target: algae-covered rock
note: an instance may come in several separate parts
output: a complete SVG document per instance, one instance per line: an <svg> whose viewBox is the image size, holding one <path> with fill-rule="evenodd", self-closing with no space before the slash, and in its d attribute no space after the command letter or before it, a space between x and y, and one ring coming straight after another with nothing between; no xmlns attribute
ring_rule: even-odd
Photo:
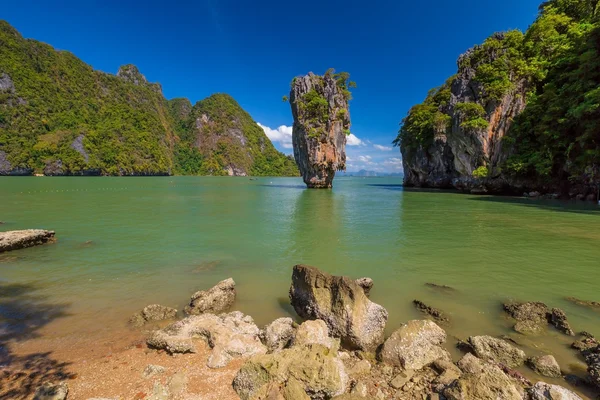
<svg viewBox="0 0 600 400"><path fill-rule="evenodd" d="M254 399L270 385L274 383L283 385L292 379L296 381L299 387L312 399L329 399L344 392L347 385L347 376L342 362L336 357L337 353L324 346L316 344L305 346L294 346L276 353L270 354L253 356L242 365L233 382L233 387L242 400Z"/></svg>
<svg viewBox="0 0 600 400"><path fill-rule="evenodd" d="M523 351L513 346L505 340L499 339L489 336L473 336L468 339L469 344L471 345L476 356L484 360L497 362L512 368L522 365L524 363L526 356Z"/></svg>
<svg viewBox="0 0 600 400"><path fill-rule="evenodd" d="M510 303L504 304L504 309L510 316L516 320L516 324L514 326L514 330L520 333L527 334L538 334L546 328L548 321L547 316L549 311L547 306L543 303L537 302L527 302L525 303Z"/></svg>
<svg viewBox="0 0 600 400"><path fill-rule="evenodd" d="M198 315L204 313L218 313L226 311L233 305L236 295L234 279L230 278L220 282L209 290L205 291L198 291L192 295L189 305L185 307L184 311L190 315Z"/></svg>
<svg viewBox="0 0 600 400"><path fill-rule="evenodd" d="M146 322L153 321L158 321L175 318L177 314L177 309L169 307L156 304L152 304L145 307L139 312L135 314L129 319L129 323L134 326L143 326Z"/></svg>
<svg viewBox="0 0 600 400"><path fill-rule="evenodd" d="M559 378L561 377L561 372L560 367L555 358L551 355L542 355L544 356L532 357L527 360L527 365L534 371L540 375L548 377Z"/></svg>
<svg viewBox="0 0 600 400"><path fill-rule="evenodd" d="M305 319L320 319L326 322L332 336L340 338L343 345L352 349L367 350L374 350L383 340L384 329L388 316L387 311L381 306L369 300L360 286L353 280L347 277L330 275L310 266L296 265L293 270L292 281L290 292L291 303L298 315Z"/></svg>
<svg viewBox="0 0 600 400"><path fill-rule="evenodd" d="M448 352L440 346L446 341L446 332L431 320L413 320L405 324L391 335L385 342L381 351L380 356L383 362L407 369L411 369L418 370L428 365L441 358L446 359L450 359Z"/></svg>

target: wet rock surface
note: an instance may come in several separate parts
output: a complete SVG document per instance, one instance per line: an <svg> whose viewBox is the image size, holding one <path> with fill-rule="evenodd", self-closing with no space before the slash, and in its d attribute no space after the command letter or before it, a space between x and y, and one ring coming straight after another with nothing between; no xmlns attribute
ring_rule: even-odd
<svg viewBox="0 0 600 400"><path fill-rule="evenodd" d="M36 229L32 229L30 230L20 230L16 231L0 232L0 253L44 244L52 242L55 240L55 232L46 230Z"/></svg>
<svg viewBox="0 0 600 400"><path fill-rule="evenodd" d="M540 334L547 328L547 324L550 324L563 333L570 336L574 336L575 334L568 321L565 312L559 308L554 308L550 309L546 304L539 302L527 302L525 303L508 303L504 304L504 310L517 322L514 326L514 330L523 334Z"/></svg>
<svg viewBox="0 0 600 400"><path fill-rule="evenodd" d="M156 304L152 304L145 307L139 312L135 314L130 318L129 323L133 326L139 327L144 325L148 322L153 321L159 321L163 320L172 319L177 316L177 309Z"/></svg>
<svg viewBox="0 0 600 400"><path fill-rule="evenodd" d="M374 350L383 340L384 330L388 315L387 311L381 306L369 300L360 286L352 279L341 276L333 276L306 265L298 265L293 268L292 283L290 291L290 299L292 305L299 316L306 319L321 319L327 324L332 335L341 339L343 345L351 349Z"/></svg>
<svg viewBox="0 0 600 400"><path fill-rule="evenodd" d="M209 290L196 292L191 296L190 303L184 309L185 313L189 315L198 315L204 313L217 313L226 311L230 309L234 302L236 297L235 283L233 279L229 278L220 282Z"/></svg>
<svg viewBox="0 0 600 400"><path fill-rule="evenodd" d="M449 324L450 320L442 311L435 308L429 306L422 302L418 300L413 300L413 303L418 310L425 314L429 316L436 322L442 324Z"/></svg>
<svg viewBox="0 0 600 400"><path fill-rule="evenodd" d="M531 357L526 362L528 366L538 374L546 377L559 378L561 377L561 371L560 367L553 355L545 355L543 356Z"/></svg>
<svg viewBox="0 0 600 400"><path fill-rule="evenodd" d="M506 341L489 336L473 336L468 338L468 342L471 346L475 355L483 360L492 361L511 367L518 367L524 363L526 356L523 351L515 347Z"/></svg>

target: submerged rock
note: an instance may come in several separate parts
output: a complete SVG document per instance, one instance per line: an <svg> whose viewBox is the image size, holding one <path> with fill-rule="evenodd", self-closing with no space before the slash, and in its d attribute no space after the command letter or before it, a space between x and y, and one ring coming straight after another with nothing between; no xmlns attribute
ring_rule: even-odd
<svg viewBox="0 0 600 400"><path fill-rule="evenodd" d="M178 310L173 308L160 305L156 304L152 304L147 306L141 311L133 315L129 320L130 324L138 327L143 326L146 322L153 321L159 321L168 319L172 319L176 317Z"/></svg>
<svg viewBox="0 0 600 400"><path fill-rule="evenodd" d="M350 126L349 102L350 94L347 88L347 76L340 76L329 72L322 76L318 76L312 73L305 76L294 78L290 93L290 103L294 120L292 137L295 160L305 183L309 188L331 188L336 171L345 170L346 166L346 155L345 148Z"/></svg>
<svg viewBox="0 0 600 400"><path fill-rule="evenodd" d="M472 348L475 355L480 359L497 362L512 368L522 365L524 363L526 356L523 351L513 346L505 340L499 339L489 336L473 336L468 338L468 341Z"/></svg>
<svg viewBox="0 0 600 400"><path fill-rule="evenodd" d="M534 371L540 375L547 377L557 378L561 378L561 371L560 367L555 358L551 355L543 355L545 356L532 357L527 360L527 365Z"/></svg>
<svg viewBox="0 0 600 400"><path fill-rule="evenodd" d="M290 291L291 304L300 317L307 319L321 319L327 324L333 337L339 337L343 345L353 349L370 351L375 349L383 340L384 330L388 315L387 311L381 306L369 300L364 293L363 289L352 279L341 276L333 276L320 271L313 267L302 265L297 265L293 268L292 283Z"/></svg>
<svg viewBox="0 0 600 400"><path fill-rule="evenodd" d="M575 336L575 333L570 326L567 320L567 317L563 310L557 308L553 308L549 314L548 312L548 319L549 323L556 327L560 331L565 334L571 336Z"/></svg>
<svg viewBox="0 0 600 400"><path fill-rule="evenodd" d="M451 321L447 318L443 312L435 308L429 306L422 302L418 300L413 300L413 303L418 310L425 314L430 316L437 322L443 324L447 324Z"/></svg>
<svg viewBox="0 0 600 400"><path fill-rule="evenodd" d="M48 382L44 382L41 386L37 388L34 395L33 400L63 400L67 399L68 391L69 393L68 387L66 382L62 382L57 384L53 384Z"/></svg>
<svg viewBox="0 0 600 400"><path fill-rule="evenodd" d="M238 372L233 382L233 387L242 400L265 398L267 393L272 390L272 385L276 384L285 391L300 393L298 397L281 396L286 400L301 399L307 395L312 399L329 399L345 392L348 380L343 363L336 357L338 353L318 344L294 346L272 354L254 356L245 362Z"/></svg>
<svg viewBox="0 0 600 400"><path fill-rule="evenodd" d="M406 369L418 370L430 364L439 359L450 359L449 353L440 346L446 341L446 335L445 331L433 322L429 320L414 320L406 323L392 334L385 342L380 354L381 360L386 363Z"/></svg>
<svg viewBox="0 0 600 400"><path fill-rule="evenodd" d="M295 324L291 318L280 318L267 325L260 335L269 352L280 350L288 346L294 337L296 332Z"/></svg>
<svg viewBox="0 0 600 400"><path fill-rule="evenodd" d="M192 295L189 305L185 307L184 311L189 315L197 315L205 313L219 313L229 310L233 304L236 296L235 284L234 279L230 278L220 282L209 290L205 291L198 291Z"/></svg>
<svg viewBox="0 0 600 400"><path fill-rule="evenodd" d="M204 314L196 316L191 316L172 324L161 330L156 331L148 338L147 343L150 347L166 350L170 353L193 353L197 351L192 339L197 338L204 339L212 349L207 365L211 368L219 368L228 364L232 359L247 357L257 354L263 354L267 352L267 348L262 344L259 338L260 329L254 324L253 318L237 311L227 314L216 315L210 314Z"/></svg>
<svg viewBox="0 0 600 400"><path fill-rule="evenodd" d="M55 232L46 230L34 229L29 230L20 230L16 231L0 232L0 253L35 246L55 241Z"/></svg>
<svg viewBox="0 0 600 400"><path fill-rule="evenodd" d="M438 284L430 282L426 282L428 283L425 283L425 286L444 292L454 292L457 290L447 285Z"/></svg>
<svg viewBox="0 0 600 400"><path fill-rule="evenodd" d="M583 300L573 297L566 297L566 300L578 305L594 309L600 310L600 302Z"/></svg>
<svg viewBox="0 0 600 400"><path fill-rule="evenodd" d="M510 303L504 304L504 309L510 316L516 320L516 324L514 326L514 330L520 333L527 334L537 334L541 332L546 328L548 321L548 308L544 303L538 302L528 302L524 303Z"/></svg>
<svg viewBox="0 0 600 400"><path fill-rule="evenodd" d="M544 382L537 382L535 385L527 390L530 400L582 400L582 398L573 392L561 386L548 384Z"/></svg>

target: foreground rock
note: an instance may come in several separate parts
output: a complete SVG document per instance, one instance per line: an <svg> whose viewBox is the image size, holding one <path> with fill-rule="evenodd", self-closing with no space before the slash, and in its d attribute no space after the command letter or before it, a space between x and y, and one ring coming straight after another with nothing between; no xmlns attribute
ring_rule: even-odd
<svg viewBox="0 0 600 400"><path fill-rule="evenodd" d="M549 322L560 331L567 335L574 336L574 333L567 320L567 317L563 310L556 308L550 310L546 304L539 302L526 302L524 303L510 303L504 304L504 310L517 322L514 326L514 330L523 334L538 334L545 330Z"/></svg>
<svg viewBox="0 0 600 400"><path fill-rule="evenodd" d="M526 356L524 352L504 340L495 338L490 336L473 336L468 339L469 346L471 346L475 355L484 360L497 362L511 368L518 367L524 363Z"/></svg>
<svg viewBox="0 0 600 400"><path fill-rule="evenodd" d="M293 268L292 283L290 294L291 303L299 316L305 319L321 319L327 324L332 335L341 339L343 345L351 349L366 350L374 350L383 340L384 330L388 315L387 311L381 306L369 300L360 286L353 280L347 277L326 274L313 267L302 265L298 265Z"/></svg>
<svg viewBox="0 0 600 400"><path fill-rule="evenodd" d="M349 102L350 94L347 87L347 77L327 72L324 76L318 76L312 73L305 76L294 78L291 89L289 98L294 121L292 137L295 160L305 183L310 188L331 188L336 171L345 170L346 166L346 157L345 148L350 126Z"/></svg>
<svg viewBox="0 0 600 400"><path fill-rule="evenodd" d="M172 319L176 317L178 310L173 308L155 304L147 306L139 312L135 314L131 317L129 321L131 325L139 327L151 321L159 321L163 320Z"/></svg>
<svg viewBox="0 0 600 400"><path fill-rule="evenodd" d="M295 336L296 330L295 324L291 318L280 318L267 325L265 328L260 334L261 339L266 346L269 352L273 352L287 347Z"/></svg>
<svg viewBox="0 0 600 400"><path fill-rule="evenodd" d="M530 400L582 400L582 398L573 392L561 386L548 384L544 382L537 382L535 385L527 390Z"/></svg>
<svg viewBox="0 0 600 400"><path fill-rule="evenodd" d="M463 373L459 378L442 389L442 393L447 400L500 400L523 400L523 390L514 380L509 377L497 366L489 363L484 362L470 354L467 354L457 363Z"/></svg>
<svg viewBox="0 0 600 400"><path fill-rule="evenodd" d="M294 346L277 353L255 356L249 359L240 369L233 382L233 387L242 400L271 398L276 399L294 400L299 399L329 399L345 392L347 385L347 376L342 362L336 357L338 353L318 344ZM270 394L275 397L266 397Z"/></svg>
<svg viewBox="0 0 600 400"><path fill-rule="evenodd" d="M439 359L450 359L450 354L440 346L446 341L446 335L445 331L433 322L428 320L413 320L405 324L391 335L385 342L380 354L381 360L386 363L406 369L417 370L422 368L430 364Z"/></svg>
<svg viewBox="0 0 600 400"><path fill-rule="evenodd" d="M53 231L34 229L30 230L22 230L16 231L0 232L0 253L40 245L55 241L55 232Z"/></svg>
<svg viewBox="0 0 600 400"><path fill-rule="evenodd" d="M220 282L209 290L205 291L198 291L192 295L189 305L184 308L184 311L189 315L197 315L205 313L219 313L229 310L233 304L236 296L235 284L234 279L230 278Z"/></svg>
<svg viewBox="0 0 600 400"><path fill-rule="evenodd" d="M263 354L267 352L267 348L262 344L259 338L260 329L254 324L253 318L237 311L227 314L218 315L206 314L195 316L191 316L170 325L162 330L155 331L147 340L147 344L151 347L165 350L171 353L193 353L197 351L193 339L198 338L204 339L212 349L207 365L211 368L219 368L228 364L232 359L247 357L257 354Z"/></svg>
<svg viewBox="0 0 600 400"><path fill-rule="evenodd" d="M52 384L46 381L43 385L36 389L33 399L36 400L63 400L67 399L68 392L68 388L67 383L63 382L56 384Z"/></svg>
<svg viewBox="0 0 600 400"><path fill-rule="evenodd" d="M551 355L543 355L545 356L532 357L527 360L527 365L534 371L540 375L548 377L557 378L561 378L561 372L560 367L555 358Z"/></svg>

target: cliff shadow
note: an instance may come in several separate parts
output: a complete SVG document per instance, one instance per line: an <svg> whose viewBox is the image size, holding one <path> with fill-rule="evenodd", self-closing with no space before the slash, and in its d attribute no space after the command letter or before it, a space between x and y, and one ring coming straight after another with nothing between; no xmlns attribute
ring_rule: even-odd
<svg viewBox="0 0 600 400"><path fill-rule="evenodd" d="M590 202L578 202L567 200L536 200L519 197L493 196L475 196L468 199L472 201L479 201L495 203L502 203L515 205L519 205L525 207L537 208L557 212L571 213L600 216L600 206Z"/></svg>
<svg viewBox="0 0 600 400"><path fill-rule="evenodd" d="M51 304L46 297L36 292L41 288L33 284L12 283L0 282L0 365L2 369L0 376L0 398L21 399L30 398L41 384L46 381L55 383L68 379L73 379L76 375L68 371L69 363L58 361L52 357L52 352L42 352L23 355L12 353L11 344L34 338L40 337L39 330L52 321L68 315L66 311L67 304Z"/></svg>

